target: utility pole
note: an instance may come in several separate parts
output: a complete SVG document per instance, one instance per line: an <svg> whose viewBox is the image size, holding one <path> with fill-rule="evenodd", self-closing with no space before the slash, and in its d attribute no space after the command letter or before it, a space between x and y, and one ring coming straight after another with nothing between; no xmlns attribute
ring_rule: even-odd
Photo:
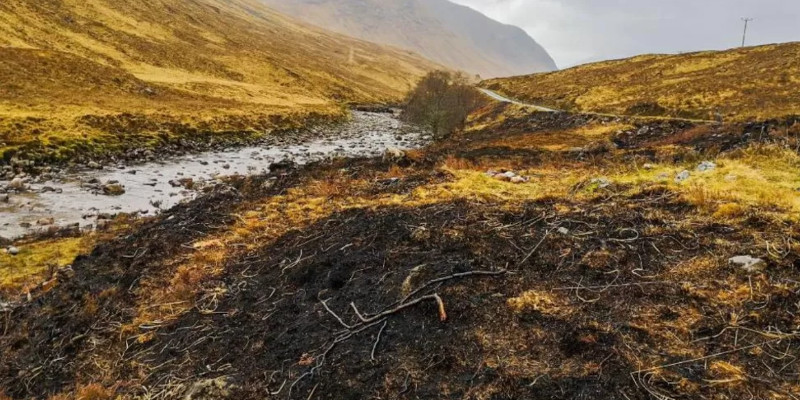
<svg viewBox="0 0 800 400"><path fill-rule="evenodd" d="M741 18L744 23L744 31L742 41L742 47L744 47L746 42L746 39L748 24L754 20L755 19L747 17L743 17Z"/></svg>

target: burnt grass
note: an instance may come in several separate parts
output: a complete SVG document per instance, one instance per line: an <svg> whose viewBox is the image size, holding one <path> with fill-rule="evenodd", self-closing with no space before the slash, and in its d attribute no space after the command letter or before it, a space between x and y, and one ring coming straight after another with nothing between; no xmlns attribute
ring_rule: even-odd
<svg viewBox="0 0 800 400"><path fill-rule="evenodd" d="M98 245L90 255L79 257L54 289L21 303L0 320L0 386L12 399L41 398L72 391L80 384L99 383L125 398L350 399L576 399L761 398L798 395L789 384L800 378L800 340L796 335L776 340L771 334L796 332L799 290L768 290L776 285L797 282L800 255L790 251L781 258L770 257L763 241L800 240L800 228L765 215L754 215L739 226L700 218L687 229L685 222L695 207L657 188L634 196L623 196L612 187L598 200L580 203L567 199L547 199L509 207L461 200L416 207L363 208L335 213L314 224L289 231L275 241L228 257L222 277L204 282L196 294L196 306L175 321L141 329L155 333L145 342L121 335L119 327L131 323L139 305L135 290L141 281L161 273L163 260L194 250L185 245L208 237L230 225L238 208L249 201L277 195L327 171L348 168L354 176L390 166L378 160L348 160L235 181L193 202L177 207L127 235ZM444 146L432 149L405 179L376 183L374 190L401 193L427 183L446 181L450 177L427 167L447 152ZM532 290L560 297L566 302L514 311L508 301ZM537 121L511 121L507 129L529 130L531 125L585 124L589 118L554 114ZM770 260L764 273L750 274L727 264L728 256L746 254ZM699 361L667 339L682 326L706 358ZM674 273L673 267L704 257L718 259L720 267L688 275ZM707 368L711 361L737 365L745 377L732 383ZM426 300L367 323L360 322L412 300L435 294L442 298L446 320L435 301ZM756 287L749 301L720 301L719 296L742 286ZM764 348L762 352L738 350L747 346ZM743 317L732 330L730 322L735 315ZM524 155L532 163L540 156Z"/></svg>

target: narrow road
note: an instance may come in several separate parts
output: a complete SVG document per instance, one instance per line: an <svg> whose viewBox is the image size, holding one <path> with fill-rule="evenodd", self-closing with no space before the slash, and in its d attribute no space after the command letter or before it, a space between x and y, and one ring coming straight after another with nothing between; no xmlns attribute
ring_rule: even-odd
<svg viewBox="0 0 800 400"><path fill-rule="evenodd" d="M481 92L490 97L496 100L501 102L505 102L514 104L533 108L539 111L546 112L560 112L560 110L553 109L540 106L532 104L523 103L503 96L493 91L486 89L478 88Z"/></svg>
<svg viewBox="0 0 800 400"><path fill-rule="evenodd" d="M632 115L623 115L583 111L577 111L575 112L586 115L590 115L619 118L626 118L634 120L645 120L649 121L654 120L660 120L683 121L694 123L707 124L718 124L721 122L713 120L695 119L666 116L654 116ZM548 112L557 113L566 111L543 107L538 105L525 103L515 100L506 97L488 89L478 88L484 94L498 101L529 107L542 112Z"/></svg>

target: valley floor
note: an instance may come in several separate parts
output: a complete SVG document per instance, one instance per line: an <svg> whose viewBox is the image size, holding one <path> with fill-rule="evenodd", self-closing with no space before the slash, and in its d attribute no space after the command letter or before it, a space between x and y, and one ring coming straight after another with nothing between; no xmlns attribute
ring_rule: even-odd
<svg viewBox="0 0 800 400"><path fill-rule="evenodd" d="M800 227L800 179L793 120L723 126L677 121L530 112L511 104L493 104L473 114L468 131L397 159L343 160L275 171L266 176L233 179L206 196L98 240L68 268L57 269L48 285L3 306L0 321L0 385L11 398L227 398L358 399L362 398L547 399L797 398L800 394Z"/></svg>

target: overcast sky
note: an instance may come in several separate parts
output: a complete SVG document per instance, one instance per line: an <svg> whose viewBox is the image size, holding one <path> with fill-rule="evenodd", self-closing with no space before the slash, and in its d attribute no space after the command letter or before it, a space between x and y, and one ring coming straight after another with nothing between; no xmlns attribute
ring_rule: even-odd
<svg viewBox="0 0 800 400"><path fill-rule="evenodd" d="M592 61L619 58L645 53L673 53L709 49L726 49L740 45L743 27L742 16L755 17L749 28L747 43L751 45L780 42L800 41L800 0L450 0L474 8L501 22L520 26L548 50L561 68Z"/></svg>

